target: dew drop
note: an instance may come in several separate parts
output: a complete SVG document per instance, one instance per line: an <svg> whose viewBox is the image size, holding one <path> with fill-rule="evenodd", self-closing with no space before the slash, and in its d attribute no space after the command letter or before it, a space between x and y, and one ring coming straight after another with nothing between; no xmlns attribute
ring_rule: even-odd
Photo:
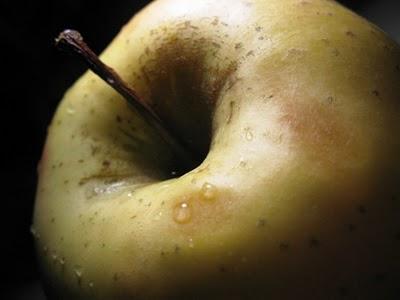
<svg viewBox="0 0 400 300"><path fill-rule="evenodd" d="M189 248L194 248L194 243L192 238L189 238Z"/></svg>
<svg viewBox="0 0 400 300"><path fill-rule="evenodd" d="M58 261L61 266L63 267L65 264L65 259L64 258L60 258Z"/></svg>
<svg viewBox="0 0 400 300"><path fill-rule="evenodd" d="M154 218L154 220L158 221L159 220L161 219L163 213L161 212L159 212Z"/></svg>
<svg viewBox="0 0 400 300"><path fill-rule="evenodd" d="M71 107L68 107L66 110L68 114L73 115L75 113L75 109Z"/></svg>
<svg viewBox="0 0 400 300"><path fill-rule="evenodd" d="M40 239L40 235L37 231L33 226L33 224L30 228L30 231L33 237L38 240Z"/></svg>
<svg viewBox="0 0 400 300"><path fill-rule="evenodd" d="M30 230L31 234L34 236L36 236L37 233L35 228L32 226L31 225Z"/></svg>
<svg viewBox="0 0 400 300"><path fill-rule="evenodd" d="M74 271L74 272L77 278L78 277L82 277L82 271L78 268L77 267Z"/></svg>
<svg viewBox="0 0 400 300"><path fill-rule="evenodd" d="M183 203L179 203L174 209L173 214L174 221L180 224L188 223L191 219L192 215L191 209L187 203L185 202L181 202Z"/></svg>
<svg viewBox="0 0 400 300"><path fill-rule="evenodd" d="M201 189L202 197L205 200L214 200L217 192L217 187L210 183L206 182L207 183L204 183Z"/></svg>
<svg viewBox="0 0 400 300"><path fill-rule="evenodd" d="M79 267L75 267L74 272L74 274L77 280L79 286L80 284L81 286L83 271L82 273L82 269Z"/></svg>
<svg viewBox="0 0 400 300"><path fill-rule="evenodd" d="M55 253L53 253L52 256L53 261L56 262L58 258L57 254Z"/></svg>
<svg viewBox="0 0 400 300"><path fill-rule="evenodd" d="M253 140L253 134L251 130L252 129L247 128L246 131L245 135L246 139L246 140L250 141Z"/></svg>

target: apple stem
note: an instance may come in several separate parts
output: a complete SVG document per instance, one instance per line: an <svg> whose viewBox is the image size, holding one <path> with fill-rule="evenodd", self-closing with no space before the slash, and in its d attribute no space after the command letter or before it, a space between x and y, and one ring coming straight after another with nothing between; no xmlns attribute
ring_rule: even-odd
<svg viewBox="0 0 400 300"><path fill-rule="evenodd" d="M102 62L99 58L84 41L82 36L78 31L67 29L60 33L55 41L58 48L75 54L84 59L90 70L91 70L101 78L115 90L125 98L128 103L132 106L172 149L178 159L183 160L187 169L195 166L195 161L189 151L186 150L181 141L167 130L165 124L155 112L113 69Z"/></svg>

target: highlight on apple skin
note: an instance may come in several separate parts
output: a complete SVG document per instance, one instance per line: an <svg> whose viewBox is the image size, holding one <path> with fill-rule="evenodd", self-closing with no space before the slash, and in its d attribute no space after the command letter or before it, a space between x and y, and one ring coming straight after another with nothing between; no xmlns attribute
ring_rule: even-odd
<svg viewBox="0 0 400 300"><path fill-rule="evenodd" d="M400 47L375 26L333 1L321 0L156 0L132 18L99 58L119 74L157 115L169 132L179 139L196 163L194 167L185 163L136 110L131 108L121 95L89 70L65 94L50 125L39 168L39 177L32 229L47 295L51 299L339 299L395 299L399 296L400 238Z"/></svg>

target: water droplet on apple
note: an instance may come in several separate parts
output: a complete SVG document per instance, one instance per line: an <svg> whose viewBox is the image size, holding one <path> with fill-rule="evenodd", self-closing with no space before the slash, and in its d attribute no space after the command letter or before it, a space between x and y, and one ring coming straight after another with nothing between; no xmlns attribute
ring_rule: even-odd
<svg viewBox="0 0 400 300"><path fill-rule="evenodd" d="M71 107L68 107L66 110L68 114L73 115L75 113L75 109Z"/></svg>
<svg viewBox="0 0 400 300"><path fill-rule="evenodd" d="M74 268L74 274L77 279L79 285L81 284L83 272L81 268L81 267L78 266Z"/></svg>
<svg viewBox="0 0 400 300"><path fill-rule="evenodd" d="M30 231L33 237L38 240L40 239L40 235L34 227L33 224L30 228Z"/></svg>
<svg viewBox="0 0 400 300"><path fill-rule="evenodd" d="M174 208L173 215L174 221L180 224L184 224L189 222L191 220L192 214L190 206L185 202L181 202Z"/></svg>
<svg viewBox="0 0 400 300"><path fill-rule="evenodd" d="M157 220L155 221L160 220L161 217L163 213L161 212L159 212L154 218L154 220Z"/></svg>
<svg viewBox="0 0 400 300"><path fill-rule="evenodd" d="M94 283L93 282L89 282L88 286L89 284L89 288L93 288L94 287Z"/></svg>
<svg viewBox="0 0 400 300"><path fill-rule="evenodd" d="M36 236L36 230L33 226L33 224L30 228L30 231L33 236Z"/></svg>
<svg viewBox="0 0 400 300"><path fill-rule="evenodd" d="M250 141L253 140L253 133L250 128L246 128L245 132L246 131L245 135L246 139L246 140Z"/></svg>
<svg viewBox="0 0 400 300"><path fill-rule="evenodd" d="M189 248L194 248L194 243L192 238L189 238Z"/></svg>
<svg viewBox="0 0 400 300"><path fill-rule="evenodd" d="M53 252L52 257L53 262L56 262L58 258L57 254L55 252L54 254Z"/></svg>
<svg viewBox="0 0 400 300"><path fill-rule="evenodd" d="M204 183L201 189L202 197L205 200L214 200L217 192L217 187L210 183L206 182L207 183Z"/></svg>
<svg viewBox="0 0 400 300"><path fill-rule="evenodd" d="M65 259L64 258L60 258L58 261L61 266L64 267L65 263Z"/></svg>

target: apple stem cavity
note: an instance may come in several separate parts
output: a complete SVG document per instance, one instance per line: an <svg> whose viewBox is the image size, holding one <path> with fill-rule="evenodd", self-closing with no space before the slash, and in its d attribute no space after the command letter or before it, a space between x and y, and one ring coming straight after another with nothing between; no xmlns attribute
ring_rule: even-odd
<svg viewBox="0 0 400 300"><path fill-rule="evenodd" d="M66 29L60 33L58 37L55 39L56 47L67 52L76 54L85 61L89 68L91 70L121 95L125 98L129 105L135 109L144 119L160 136L170 147L173 152L182 163L182 169L189 170L197 166L196 161L188 150L184 146L180 139L167 130L165 124L153 109L117 74L115 70L103 63L99 58L86 43L80 33L76 30ZM170 174L174 174L182 173L177 170Z"/></svg>

